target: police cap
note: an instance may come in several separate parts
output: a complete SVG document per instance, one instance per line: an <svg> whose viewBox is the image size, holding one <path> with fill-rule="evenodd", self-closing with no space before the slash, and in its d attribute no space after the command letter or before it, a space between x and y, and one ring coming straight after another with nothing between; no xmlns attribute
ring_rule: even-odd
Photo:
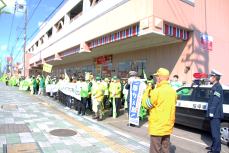
<svg viewBox="0 0 229 153"><path fill-rule="evenodd" d="M223 75L221 73L214 69L212 69L210 74L208 75L213 76L217 76L221 77Z"/></svg>

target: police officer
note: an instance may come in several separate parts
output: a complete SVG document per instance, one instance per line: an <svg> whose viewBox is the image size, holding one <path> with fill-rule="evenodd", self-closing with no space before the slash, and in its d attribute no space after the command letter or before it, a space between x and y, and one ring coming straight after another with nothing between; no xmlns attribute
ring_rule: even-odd
<svg viewBox="0 0 229 153"><path fill-rule="evenodd" d="M207 152L209 153L220 153L221 149L220 130L220 124L221 120L223 117L223 106L222 108L223 100L223 90L221 85L219 82L220 78L222 74L216 71L217 70L212 70L210 74L210 83L213 84L210 94L210 97L208 106L207 117L211 118L210 119L210 123L212 139L212 144L210 147L206 147L207 150L211 150Z"/></svg>

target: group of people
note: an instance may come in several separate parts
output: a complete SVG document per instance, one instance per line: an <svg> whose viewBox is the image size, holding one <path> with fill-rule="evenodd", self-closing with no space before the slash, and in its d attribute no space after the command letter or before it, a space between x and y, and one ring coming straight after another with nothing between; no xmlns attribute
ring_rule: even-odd
<svg viewBox="0 0 229 153"><path fill-rule="evenodd" d="M130 88L131 84L135 79L139 79L136 71L130 71L128 80L122 80L115 76L109 79L107 78L102 79L100 76L94 78L91 74L89 77L84 77L67 79L60 78L59 80L53 79L49 76L45 77L41 75L31 77L30 80L31 84L30 85L31 94L41 94L45 92L45 86L52 84L62 84L66 82L71 82L73 83L80 82L80 100L65 95L60 91L54 95L58 96L60 101L65 103L70 108L72 103L76 102L76 107L79 115L85 115L87 110L94 112L93 119L100 121L104 119L104 110L109 109L109 115L116 119L120 114L120 109L122 105L128 112L130 100ZM150 153L169 153L170 147L170 136L173 130L175 119L175 115L177 96L176 89L183 85L178 80L178 75L174 75L172 81L169 81L170 72L164 68L159 68L148 80L144 80L146 84L142 99L142 108L148 110L149 114L148 121L149 121L148 132L150 136ZM207 153L220 153L221 148L220 135L220 121L223 117L222 103L223 99L222 97L223 93L222 87L219 82L221 75L218 71L213 70L210 75L210 81L213 85L210 95L208 110L207 115L210 120L212 139L212 145L206 148L210 151Z"/></svg>
<svg viewBox="0 0 229 153"><path fill-rule="evenodd" d="M80 91L80 100L73 97L66 97L60 90L58 94L59 96L59 100L69 107L72 107L73 102L74 103L79 115L85 115L87 110L94 113L93 115L93 119L97 119L99 121L103 120L105 116L105 110L108 110L108 113L110 117L116 118L121 115L120 114L120 110L122 106L123 106L126 111L128 111L128 92L129 88L126 86L129 86L127 80L122 80L116 76L114 76L111 78L105 78L103 79L99 76L93 77L93 75L89 75L89 77L80 77L77 79L73 78L68 80L66 81L68 82L76 83L81 88ZM137 73L136 72L134 73L130 72L130 76L133 77L137 77ZM67 82L63 79L60 79L58 84L63 84L60 82Z"/></svg>
<svg viewBox="0 0 229 153"><path fill-rule="evenodd" d="M145 108L149 110L150 114L148 119L149 123L148 131L150 136L150 153L169 153L170 143L170 136L173 130L174 125L175 121L175 114L176 106L177 94L173 87L178 85L177 83L172 87L169 82L169 76L170 74L168 70L164 68L159 68L154 75L156 78L156 86L154 89L150 89L144 93L143 99L142 103ZM220 123L223 118L223 90L221 85L219 81L222 75L222 74L213 69L209 75L210 76L209 81L213 85L210 94L209 103L206 117L207 116L210 121L211 132L212 138L212 145L205 148L210 151L207 153L220 153L221 149L220 130Z"/></svg>

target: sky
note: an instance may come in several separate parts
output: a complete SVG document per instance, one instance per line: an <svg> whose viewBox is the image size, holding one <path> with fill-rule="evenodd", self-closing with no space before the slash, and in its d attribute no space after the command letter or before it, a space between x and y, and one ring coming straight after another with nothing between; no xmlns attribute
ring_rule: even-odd
<svg viewBox="0 0 229 153"><path fill-rule="evenodd" d="M31 40L33 33L40 30L38 30L40 26L44 21L57 7L63 0L1 0L5 2L7 6L3 10L11 13L9 14L0 14L0 61L2 61L2 68L5 66L6 62L6 57L10 55L12 51L14 62L14 63L23 61L23 50L24 38L23 40L24 34L24 26L25 20L24 16L25 8L27 8L28 15L27 36L27 43ZM17 8L14 16L15 5L16 3L16 6L27 6L23 8Z"/></svg>

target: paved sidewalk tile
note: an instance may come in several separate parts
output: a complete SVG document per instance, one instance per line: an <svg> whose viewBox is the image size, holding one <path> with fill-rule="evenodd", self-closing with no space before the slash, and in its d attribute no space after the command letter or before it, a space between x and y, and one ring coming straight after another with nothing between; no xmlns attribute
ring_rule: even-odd
<svg viewBox="0 0 229 153"><path fill-rule="evenodd" d="M5 111L0 108L0 124L25 124L29 128L30 132L25 132L5 134L0 134L0 153L1 153L3 144L16 144L37 143L40 149L45 153L112 153L119 152L116 150L123 150L122 153L126 150L133 152L148 152L148 149L144 146L139 144L135 141L118 134L114 132L110 129L95 122L87 119L86 117L78 116L74 110L66 110L65 106L46 97L31 96L26 93L20 93L17 99L13 99L13 96L4 101L9 103L11 102L17 104L17 111ZM55 129L67 129L72 130L77 132L77 134L73 136L65 137L59 137L51 135L50 131ZM44 99L40 101L38 98Z"/></svg>

